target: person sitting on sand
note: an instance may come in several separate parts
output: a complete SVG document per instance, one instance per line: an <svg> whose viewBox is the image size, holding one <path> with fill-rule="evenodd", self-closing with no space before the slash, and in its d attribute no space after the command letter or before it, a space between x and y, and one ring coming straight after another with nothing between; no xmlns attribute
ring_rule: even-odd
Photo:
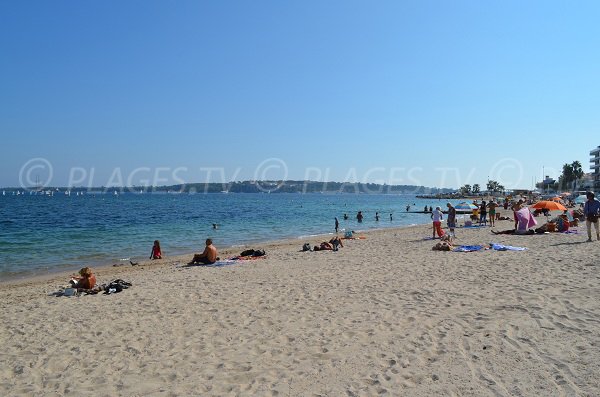
<svg viewBox="0 0 600 397"><path fill-rule="evenodd" d="M337 236L336 236L329 240L329 243L333 245L333 250L336 251L338 250L338 246L343 248L343 244L341 239Z"/></svg>
<svg viewBox="0 0 600 397"><path fill-rule="evenodd" d="M567 214L560 214L555 221L556 223L558 232L565 232L569 230L570 224Z"/></svg>
<svg viewBox="0 0 600 397"><path fill-rule="evenodd" d="M202 254L195 254L191 262L187 263L191 265L194 264L214 264L217 260L217 249L213 244L212 239L208 238L205 242L206 246Z"/></svg>
<svg viewBox="0 0 600 397"><path fill-rule="evenodd" d="M544 233L545 225L539 228L534 231L530 229L537 225L537 223L528 208L523 206L523 204L520 200L518 203L513 206L513 209L515 217L515 227L514 229L497 232L492 230L492 233L497 234L525 234Z"/></svg>
<svg viewBox="0 0 600 397"><path fill-rule="evenodd" d="M71 283L73 284L73 288L82 289L92 289L96 284L96 278L92 271L89 267L83 267L79 272L79 276L73 276Z"/></svg>
<svg viewBox="0 0 600 397"><path fill-rule="evenodd" d="M162 259L162 254L159 240L155 240L153 246L150 257L150 259Z"/></svg>

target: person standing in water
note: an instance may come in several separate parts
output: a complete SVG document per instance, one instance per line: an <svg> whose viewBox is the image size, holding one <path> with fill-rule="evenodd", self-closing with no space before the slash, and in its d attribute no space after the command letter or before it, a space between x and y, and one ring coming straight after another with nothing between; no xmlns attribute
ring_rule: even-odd
<svg viewBox="0 0 600 397"><path fill-rule="evenodd" d="M358 222L361 223L362 223L363 218L362 211L358 211L357 215L356 217Z"/></svg>
<svg viewBox="0 0 600 397"><path fill-rule="evenodd" d="M377 211L375 215L375 220L378 221L379 221L379 215Z"/></svg>
<svg viewBox="0 0 600 397"><path fill-rule="evenodd" d="M339 226L339 222L337 217L335 217L335 232L338 233Z"/></svg>

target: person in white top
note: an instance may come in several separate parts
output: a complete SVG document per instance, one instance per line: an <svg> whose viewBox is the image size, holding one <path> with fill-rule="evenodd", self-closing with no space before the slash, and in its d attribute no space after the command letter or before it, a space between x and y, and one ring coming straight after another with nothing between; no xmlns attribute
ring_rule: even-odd
<svg viewBox="0 0 600 397"><path fill-rule="evenodd" d="M444 232L441 227L441 222L443 219L443 213L441 209L441 207L437 206L431 215L431 219L433 220L433 238L435 238L436 232L440 238L444 235Z"/></svg>

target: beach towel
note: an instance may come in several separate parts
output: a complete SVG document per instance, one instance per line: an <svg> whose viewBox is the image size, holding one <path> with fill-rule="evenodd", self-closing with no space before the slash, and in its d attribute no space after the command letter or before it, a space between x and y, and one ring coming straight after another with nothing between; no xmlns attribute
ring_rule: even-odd
<svg viewBox="0 0 600 397"><path fill-rule="evenodd" d="M178 266L176 267L220 267L233 264L240 262L239 261L232 258L229 259L221 260L215 262L211 264L204 264L200 263L196 264L186 264Z"/></svg>
<svg viewBox="0 0 600 397"><path fill-rule="evenodd" d="M455 252L472 252L479 251L484 249L484 246L480 245L462 245L458 247L457 247L452 251Z"/></svg>
<svg viewBox="0 0 600 397"><path fill-rule="evenodd" d="M234 264L239 263L239 261L231 259L227 259L225 260L221 260L214 263L213 264L203 265L205 267L221 267Z"/></svg>
<svg viewBox="0 0 600 397"><path fill-rule="evenodd" d="M525 247L520 247L508 246L500 244L491 243L490 245L492 249L499 251L523 251L528 249Z"/></svg>
<svg viewBox="0 0 600 397"><path fill-rule="evenodd" d="M517 229L521 231L525 231L537 225L537 222L533 216L528 208L523 208L516 212L518 223L518 227Z"/></svg>

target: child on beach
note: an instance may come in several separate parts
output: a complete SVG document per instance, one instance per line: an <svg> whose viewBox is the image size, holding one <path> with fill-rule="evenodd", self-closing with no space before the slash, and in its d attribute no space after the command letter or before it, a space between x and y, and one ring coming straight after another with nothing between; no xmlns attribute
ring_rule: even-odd
<svg viewBox="0 0 600 397"><path fill-rule="evenodd" d="M162 254L159 240L155 240L153 246L151 253L150 259L162 259Z"/></svg>

